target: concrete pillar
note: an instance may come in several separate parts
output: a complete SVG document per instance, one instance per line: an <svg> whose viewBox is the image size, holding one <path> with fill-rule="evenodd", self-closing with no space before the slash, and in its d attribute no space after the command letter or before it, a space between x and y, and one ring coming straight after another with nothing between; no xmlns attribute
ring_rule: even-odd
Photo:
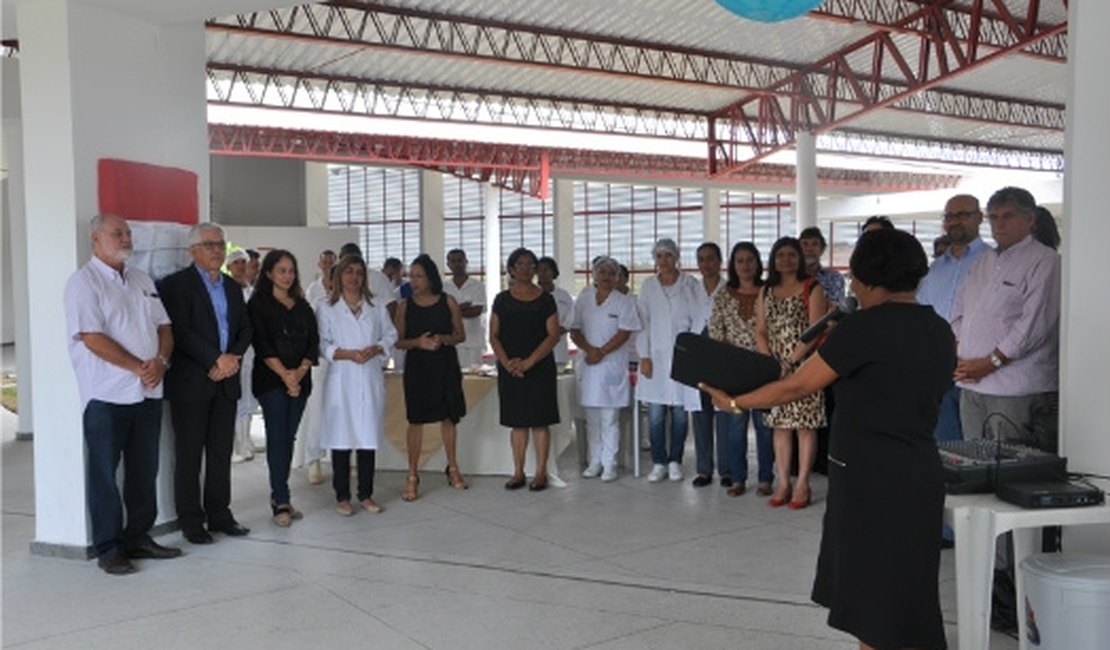
<svg viewBox="0 0 1110 650"><path fill-rule="evenodd" d="M18 417L16 439L30 440L33 430L33 393L30 321L28 283L27 221L25 207L23 157L23 127L21 114L19 58L3 59L3 166L7 171L6 185L7 203L3 206L5 222L5 289L10 288L10 303L5 301L4 310L11 310L16 356L16 371L19 384L18 395Z"/></svg>
<svg viewBox="0 0 1110 650"><path fill-rule="evenodd" d="M61 298L67 278L90 257L87 221L97 211L97 159L111 157L189 169L198 174L201 220L208 217L208 165L205 89L205 37L202 22L163 26L89 4L54 0L42 0L16 6L20 52L27 251L36 255L50 254L50 264L36 265L36 272L25 276L29 294L37 297L27 308L33 331L30 339L35 438L36 531L33 552L85 558L89 541L84 484L85 467L79 396L67 353L64 310ZM165 462L170 440L163 438L162 486L171 470ZM175 516L163 510L162 519Z"/></svg>
<svg viewBox="0 0 1110 650"><path fill-rule="evenodd" d="M305 213L306 227L328 227L329 219L328 167L326 163L307 161L304 163L304 181Z"/></svg>
<svg viewBox="0 0 1110 650"><path fill-rule="evenodd" d="M445 259L446 252L445 247L444 220L445 213L444 192L444 176L439 172L427 170L420 170L420 179L421 251L429 255L441 268L441 274L446 274ZM406 265L412 260L403 260Z"/></svg>
<svg viewBox="0 0 1110 650"><path fill-rule="evenodd" d="M703 188L703 223L704 241L718 243L722 250L726 257L732 242L721 241L721 204L720 200L721 190L715 187L707 186Z"/></svg>
<svg viewBox="0 0 1110 650"><path fill-rule="evenodd" d="M1110 276L1110 258L1106 254L1105 242L1110 241L1110 222L1105 217L1105 210L1110 201L1110 184L1106 183L1104 170L1110 165L1110 125L1105 118L1105 107L1110 104L1110 87L1105 82L1105 63L1110 57L1110 43L1101 32L1110 19L1110 2L1070 2L1069 7L1068 101L1066 139L1065 211L1062 254L1063 288L1061 325L1060 392L1061 403L1060 452L1069 458L1069 470L1110 475L1110 439L1105 434L1105 369L1110 366L1110 347L1106 343L1104 325L1110 318L1110 307L1105 300L1105 278ZM1066 532L1068 552L1082 550L1105 554L1110 545L1110 527L1082 527Z"/></svg>
<svg viewBox="0 0 1110 650"><path fill-rule="evenodd" d="M554 252L553 256L560 270L560 275L556 284L573 295L577 295L576 284L574 224L574 188L573 181L566 179L555 179L553 197L554 219L553 229L554 243Z"/></svg>
<svg viewBox="0 0 1110 650"><path fill-rule="evenodd" d="M502 289L502 283L505 276L503 270L504 257L509 251L502 252L498 201L499 189L491 184L487 183L482 186L484 195L485 223L485 280L487 313L487 324L489 310L491 310L495 297Z"/></svg>
<svg viewBox="0 0 1110 650"><path fill-rule="evenodd" d="M793 211L795 216L797 229L796 234L806 228L817 224L817 173L815 136L811 133L802 131L797 134L796 145L796 193Z"/></svg>

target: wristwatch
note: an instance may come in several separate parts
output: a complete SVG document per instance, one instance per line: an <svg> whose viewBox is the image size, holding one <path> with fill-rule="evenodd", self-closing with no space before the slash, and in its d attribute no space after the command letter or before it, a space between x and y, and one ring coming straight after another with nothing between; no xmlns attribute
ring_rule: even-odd
<svg viewBox="0 0 1110 650"><path fill-rule="evenodd" d="M161 361L165 369L168 369L170 366L170 362L168 358L160 355L157 358Z"/></svg>
<svg viewBox="0 0 1110 650"><path fill-rule="evenodd" d="M1001 356L997 352L992 351L988 358L990 362L995 369L1001 368L1005 363Z"/></svg>
<svg viewBox="0 0 1110 650"><path fill-rule="evenodd" d="M737 403L735 398L731 398L729 403L732 413L738 415L743 413L744 409L740 407Z"/></svg>

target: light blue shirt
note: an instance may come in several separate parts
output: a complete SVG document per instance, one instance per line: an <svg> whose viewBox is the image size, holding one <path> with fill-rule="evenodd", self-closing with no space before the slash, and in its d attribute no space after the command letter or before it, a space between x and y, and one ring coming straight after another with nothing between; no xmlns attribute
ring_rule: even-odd
<svg viewBox="0 0 1110 650"><path fill-rule="evenodd" d="M211 281L208 272L194 264L195 268L199 274L211 300L216 317L216 322L219 335L220 347L220 352L226 352L228 348L229 334L228 305L227 299L223 284L225 279L223 273L218 273L216 281Z"/></svg>
<svg viewBox="0 0 1110 650"><path fill-rule="evenodd" d="M938 315L949 321L956 295L975 259L990 247L982 239L978 237L968 245L964 255L960 259L953 256L950 249L934 261L925 277L920 283L916 296L918 303L932 306Z"/></svg>

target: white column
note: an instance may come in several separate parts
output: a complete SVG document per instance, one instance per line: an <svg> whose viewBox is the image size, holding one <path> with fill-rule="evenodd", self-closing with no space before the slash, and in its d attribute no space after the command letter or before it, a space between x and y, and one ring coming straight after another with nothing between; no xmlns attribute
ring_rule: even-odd
<svg viewBox="0 0 1110 650"><path fill-rule="evenodd" d="M488 183L483 185L485 214L485 277L487 316L497 294L502 290L503 270L503 253L501 249L501 241L498 198L499 194L498 188Z"/></svg>
<svg viewBox="0 0 1110 650"><path fill-rule="evenodd" d="M327 227L329 223L328 170L326 163L304 161L305 203L305 225L309 227Z"/></svg>
<svg viewBox="0 0 1110 650"><path fill-rule="evenodd" d="M1106 344L1105 323L1110 321L1110 306L1105 299L1105 278L1110 277L1110 258L1106 254L1105 242L1110 241L1110 222L1105 217L1106 206L1110 203L1110 184L1106 184L1105 171L1110 165L1110 125L1105 118L1105 109L1110 103L1110 85L1105 84L1105 63L1110 57L1110 43L1102 33L1102 26L1110 23L1110 2L1073 2L1069 3L1068 58L1069 89L1066 134L1065 214L1062 233L1063 293L1061 316L1060 396L1061 400L1060 452L1069 458L1069 470L1110 474L1110 437L1106 437L1105 388L1106 368L1110 367L1110 345ZM1067 531L1069 551L1085 550L1105 554L1110 546L1110 527L1083 527Z"/></svg>
<svg viewBox="0 0 1110 650"><path fill-rule="evenodd" d="M189 169L197 174L202 220L208 217L208 152L204 87L205 39L202 22L161 27L119 12L64 0L44 0L17 5L20 53L27 256L49 256L50 264L41 264L26 278L29 294L37 297L27 308L32 328L31 347L33 406L35 414L35 465L36 533L32 548L35 552L84 557L89 542L84 483L85 468L80 403L68 357L62 297L66 280L89 257L88 220L97 210L97 159L112 157ZM167 460L170 441L164 437L160 486L166 487L171 473ZM173 518L174 512L162 509L161 518Z"/></svg>
<svg viewBox="0 0 1110 650"><path fill-rule="evenodd" d="M573 296L577 294L575 265L574 210L574 190L573 181L566 179L554 179L553 205L554 211L554 258L560 270L560 276L557 280L557 284Z"/></svg>
<svg viewBox="0 0 1110 650"><path fill-rule="evenodd" d="M19 58L3 59L3 165L7 171L8 204L3 207L8 227L5 252L9 257L9 265L4 270L10 274L11 303L3 306L11 309L13 320L17 376L19 380L17 438L23 440L30 439L33 431L33 390L28 283L27 226L24 195L23 144L19 84Z"/></svg>
<svg viewBox="0 0 1110 650"><path fill-rule="evenodd" d="M703 223L704 241L717 243L722 249L723 255L727 256L731 242L721 241L721 234L720 199L721 191L718 187L706 186L703 190Z"/></svg>
<svg viewBox="0 0 1110 650"><path fill-rule="evenodd" d="M795 202L793 208L798 234L805 228L817 225L817 173L815 137L812 133L803 131L797 133L796 144L796 190Z"/></svg>
<svg viewBox="0 0 1110 650"><path fill-rule="evenodd" d="M444 197L444 182L443 175L439 172L427 170L421 170L420 177L421 251L429 255L441 269L441 274L446 274L445 261L445 244L444 221L445 210ZM402 260L407 264L410 260Z"/></svg>

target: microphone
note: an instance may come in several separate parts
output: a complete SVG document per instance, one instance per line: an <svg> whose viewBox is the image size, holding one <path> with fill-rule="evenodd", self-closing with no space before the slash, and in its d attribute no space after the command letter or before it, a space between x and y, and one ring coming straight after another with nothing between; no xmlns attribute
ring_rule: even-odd
<svg viewBox="0 0 1110 650"><path fill-rule="evenodd" d="M827 328L830 323L839 320L845 316L854 312L858 307L858 300L853 296L847 296L837 305L835 309L828 313L816 323L803 332L799 338L801 342L808 343L820 336Z"/></svg>

